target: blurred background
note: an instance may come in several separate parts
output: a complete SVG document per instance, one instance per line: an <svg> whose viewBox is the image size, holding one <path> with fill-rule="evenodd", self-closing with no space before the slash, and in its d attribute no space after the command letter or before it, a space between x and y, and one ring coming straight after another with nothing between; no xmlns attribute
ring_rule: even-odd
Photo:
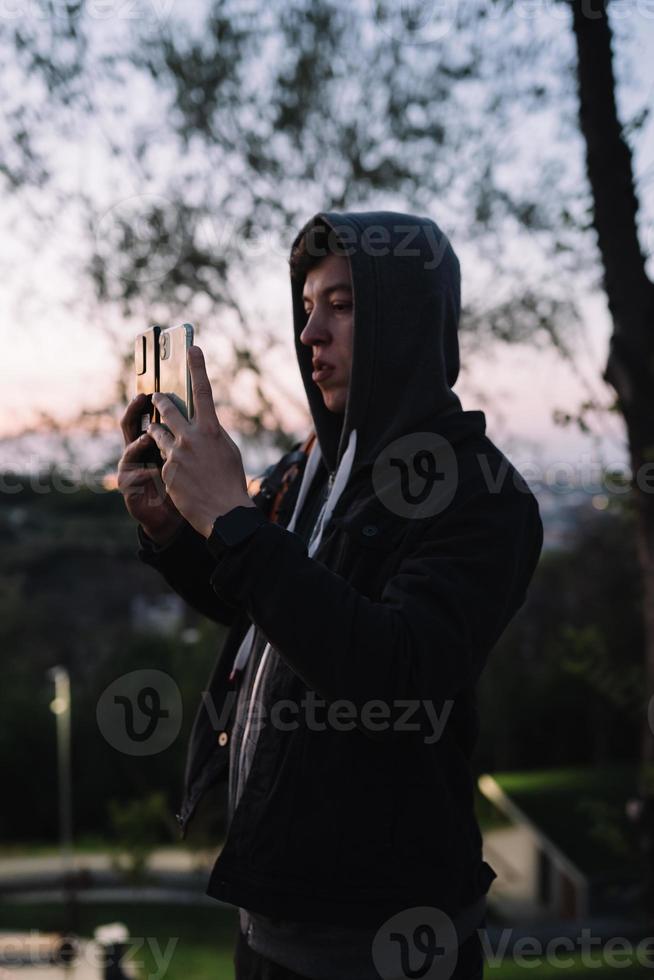
<svg viewBox="0 0 654 980"><path fill-rule="evenodd" d="M545 529L544 551L526 603L494 650L478 689L482 730L474 763L485 856L498 874L490 896L488 970L492 976L581 974L635 976L654 963L633 952L654 930L654 403L654 120L654 4L646 0L160 0L6 0L0 11L0 181L1 185L0 638L4 667L0 755L5 803L0 814L0 971L25 978L74 970L93 978L102 972L89 955L66 967L14 953L26 935L72 932L92 944L96 927L119 920L128 935L143 940L131 963L135 977L230 978L235 916L203 893L224 833L224 798L209 800L188 840L179 841L174 814L180 802L186 739L225 630L190 611L136 555L136 534L114 484L122 443L118 421L133 393L133 340L147 325L191 322L206 356L221 421L238 444L252 479L310 430L311 421L294 353L287 254L298 228L317 210L393 209L431 216L449 236L462 264L461 374L456 389L465 408L485 411L488 432L538 496ZM160 670L175 680L179 726L166 747L141 756L122 751L106 732L98 705L116 678ZM568 959L520 962L514 948L522 938L563 941ZM599 938L590 964L581 953L584 928ZM607 952L622 941L631 949L617 965Z"/></svg>

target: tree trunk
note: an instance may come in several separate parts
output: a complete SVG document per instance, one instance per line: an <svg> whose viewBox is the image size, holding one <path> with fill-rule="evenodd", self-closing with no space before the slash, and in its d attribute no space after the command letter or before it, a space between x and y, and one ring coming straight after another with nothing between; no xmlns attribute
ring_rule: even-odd
<svg viewBox="0 0 654 980"><path fill-rule="evenodd" d="M624 138L616 107L611 28L607 13L608 0L570 0L578 61L577 70L580 128L586 144L586 166L593 199L594 222L604 271L604 284L614 328L604 378L615 389L618 407L626 423L632 478L632 497L636 518L638 554L643 576L643 610L645 630L645 688L641 763L639 785L641 839L646 876L645 889L647 913L654 915L654 734L648 716L648 705L654 694L654 284L648 279L637 230L638 201L635 192L631 152Z"/></svg>

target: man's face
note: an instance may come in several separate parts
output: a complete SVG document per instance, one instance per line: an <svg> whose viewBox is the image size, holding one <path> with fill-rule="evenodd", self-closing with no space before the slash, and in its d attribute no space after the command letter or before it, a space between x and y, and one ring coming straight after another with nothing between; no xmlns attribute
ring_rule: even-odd
<svg viewBox="0 0 654 980"><path fill-rule="evenodd" d="M354 306L349 260L345 256L328 255L307 272L303 293L304 309L310 316L300 336L301 342L312 347L314 371L311 377L321 390L326 408L335 413L344 414L351 372Z"/></svg>

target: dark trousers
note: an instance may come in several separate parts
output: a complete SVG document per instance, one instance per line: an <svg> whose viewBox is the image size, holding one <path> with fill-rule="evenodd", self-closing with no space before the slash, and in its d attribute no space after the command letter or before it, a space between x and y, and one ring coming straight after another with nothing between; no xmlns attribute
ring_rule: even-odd
<svg viewBox="0 0 654 980"><path fill-rule="evenodd" d="M269 960L252 950L237 923L237 936L234 956L235 980L306 980L308 979L284 967ZM460 947L456 966L453 973L447 978L443 977L443 980L483 980L483 950L477 929ZM344 977L333 980L349 980ZM485 928L485 922L480 928Z"/></svg>

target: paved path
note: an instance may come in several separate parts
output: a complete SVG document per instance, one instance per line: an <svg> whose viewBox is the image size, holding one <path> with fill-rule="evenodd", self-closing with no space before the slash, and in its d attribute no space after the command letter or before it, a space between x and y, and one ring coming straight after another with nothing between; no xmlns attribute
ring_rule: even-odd
<svg viewBox="0 0 654 980"><path fill-rule="evenodd" d="M75 869L89 871L92 876L91 887L78 891L79 901L92 902L110 901L120 902L143 901L219 905L205 893L209 873L219 850L198 853L182 847L160 848L152 854L149 863L153 879L146 886L128 887L123 880L111 867L111 855L99 853L77 854L74 859ZM592 920L581 922L564 921L541 923L519 921L519 915L510 915L499 920L510 923L507 927L492 920L487 929L491 950L513 947L514 942L527 937L537 937L542 941L567 936L575 940L582 934L582 930L590 928L593 936L600 936L606 941L615 936L632 937L654 936L654 923L637 923L616 919ZM62 901L64 897L61 891L61 859L58 854L0 857L0 897L13 901ZM518 903L517 871L520 867L525 842L518 837L492 839L484 840L484 856L498 872L498 879L493 888L503 879L505 901L511 897ZM17 974L15 968L0 966L0 980L59 980L59 975L49 967L37 968L47 972L32 976L22 966ZM97 975L71 975L70 980L96 980Z"/></svg>
<svg viewBox="0 0 654 980"><path fill-rule="evenodd" d="M532 834L526 827L516 825L489 830L484 836L484 856L499 876L492 884L491 903L494 909L509 921L528 923L542 917L534 897L537 869L535 865L536 853Z"/></svg>
<svg viewBox="0 0 654 980"><path fill-rule="evenodd" d="M148 861L148 867L155 872L179 872L196 873L211 869L219 850L196 852L186 848L160 848L152 853ZM61 873L62 863L59 853L40 855L21 855L0 857L0 881L17 878L23 875L45 874L57 875ZM92 853L75 853L73 863L76 870L105 871L112 871L112 854L94 852Z"/></svg>

